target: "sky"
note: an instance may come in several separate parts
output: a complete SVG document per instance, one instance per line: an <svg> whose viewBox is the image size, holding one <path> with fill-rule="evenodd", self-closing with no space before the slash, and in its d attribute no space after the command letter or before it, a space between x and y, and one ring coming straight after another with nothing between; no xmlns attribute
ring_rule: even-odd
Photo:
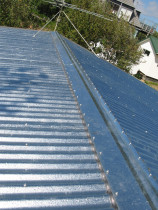
<svg viewBox="0 0 158 210"><path fill-rule="evenodd" d="M156 23L158 26L158 0L135 0L135 4L136 8L140 10L141 12L141 17L139 17L143 20L144 19L148 19L148 21L152 24ZM158 27L157 25L157 29L158 31Z"/></svg>

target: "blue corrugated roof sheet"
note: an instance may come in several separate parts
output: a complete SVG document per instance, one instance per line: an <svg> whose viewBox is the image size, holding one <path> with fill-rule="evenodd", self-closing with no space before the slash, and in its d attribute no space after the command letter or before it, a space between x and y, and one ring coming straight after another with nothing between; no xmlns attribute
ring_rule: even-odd
<svg viewBox="0 0 158 210"><path fill-rule="evenodd" d="M90 142L87 129L85 125L76 100L57 52L52 38L51 33L41 33L36 39L32 37L34 31L16 29L0 28L0 130L0 209L95 209L113 209L110 196L107 191L103 177L98 164L97 157L93 151L94 147Z"/></svg>
<svg viewBox="0 0 158 210"><path fill-rule="evenodd" d="M150 181L152 186L155 190L157 195L158 191L158 132L158 92L148 86L140 81L107 62L98 58L81 47L66 39L64 39L69 49L74 56L78 61L83 72L85 76L92 84L98 93L102 100L107 106L109 112L112 116L112 120L117 124L118 129L122 129L122 133L126 135L127 144L131 145L131 149L135 155L140 160L141 167ZM126 154L127 148L122 148ZM138 169L138 176L142 173ZM133 167L137 167L134 163ZM127 151L127 157L129 154ZM131 161L129 155L129 161ZM157 196L155 198L157 201Z"/></svg>
<svg viewBox="0 0 158 210"><path fill-rule="evenodd" d="M111 112L108 112L106 120L103 111L104 99L114 114L113 107L117 110L127 124L132 121L128 121L128 105L135 115L141 116L139 119L150 119L151 112L147 112L147 116L142 118L142 114L137 111L135 106L130 105L131 98L127 97L127 108L124 104L123 96L127 96L126 92L132 89L122 90L126 83L125 78L129 80L128 86L135 80L104 61L97 58L86 50L63 38L57 33L41 32L36 38L32 38L35 31L1 27L0 32L0 154L0 209L113 209L130 210L151 209L156 203L150 197L157 198L151 189L144 193L144 188L140 188L139 177L134 176L131 166L126 159L117 140L116 129L112 130L108 124ZM152 92L150 98L155 98L156 92L136 82L140 89ZM132 98L139 102L139 96L133 91ZM145 136L149 131L145 127ZM116 81L119 76L122 82ZM139 135L141 125L137 131ZM154 117L151 122L157 121ZM124 125L120 123L125 131ZM96 102L97 97L101 98ZM67 43L71 49L68 48Z"/></svg>

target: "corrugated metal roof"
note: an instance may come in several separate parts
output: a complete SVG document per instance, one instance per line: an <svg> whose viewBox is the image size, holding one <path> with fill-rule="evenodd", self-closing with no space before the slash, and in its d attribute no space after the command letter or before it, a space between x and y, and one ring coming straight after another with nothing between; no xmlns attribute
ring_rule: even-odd
<svg viewBox="0 0 158 210"><path fill-rule="evenodd" d="M54 44L51 33L45 32L41 33L37 38L32 38L34 31L6 28L0 28L0 133L0 209L94 209L112 209L111 196L107 192L104 175L99 166L99 161L83 118L66 73L63 68L62 63L59 57Z"/></svg>
<svg viewBox="0 0 158 210"><path fill-rule="evenodd" d="M115 127L119 128L121 133L125 134L126 143L119 142L120 145L124 152L127 156L125 158L132 162L133 166L135 169L138 176L142 176L141 179L145 186L149 181L152 189L153 187L156 193L153 202L158 201L157 195L158 189L158 146L157 135L158 137L158 92L152 89L146 85L107 62L103 60L99 59L89 52L81 47L65 39L65 41L72 52L80 64L81 67L88 80L92 83L100 96L99 96L97 104L99 104L102 97L102 99L104 104L108 106L109 113L111 117L111 121L109 125L112 130L115 130L114 135L116 132ZM134 159L130 156L131 152L134 154L139 163L137 161L133 162ZM142 171L136 169L140 163L140 170L142 167ZM146 187L146 191L150 191L148 187ZM144 183L143 179L146 180ZM111 128L112 124L113 128Z"/></svg>
<svg viewBox="0 0 158 210"><path fill-rule="evenodd" d="M34 31L9 28L0 28L0 79L1 83L0 90L0 188L1 194L0 209L105 209L138 210L143 209L150 210L156 203L155 194L149 186L147 194L139 186L138 177L133 176L133 171L120 151L120 147L108 124L110 122L111 111L107 110L106 120L104 114L105 102L100 96L96 88L82 68L85 59L90 60L88 67L92 69L92 73L96 65L99 65L97 70L105 65L105 61L99 59L84 49L69 41L70 46L75 49L73 54L66 44L63 38L58 33L44 32L40 33L36 38L33 38ZM100 83L100 74L93 74L94 78ZM135 161L130 153L129 153L132 160L139 169L139 160ZM149 198L152 195L155 200L154 205ZM75 58L76 50L79 50L78 59ZM100 98L97 105L95 95ZM119 134L121 137L125 135L119 130ZM126 149L131 151L131 145ZM110 86L114 86L113 80ZM89 79L85 80L85 75Z"/></svg>
<svg viewBox="0 0 158 210"><path fill-rule="evenodd" d="M153 36L150 36L150 39L153 46L156 54L158 54L158 38Z"/></svg>

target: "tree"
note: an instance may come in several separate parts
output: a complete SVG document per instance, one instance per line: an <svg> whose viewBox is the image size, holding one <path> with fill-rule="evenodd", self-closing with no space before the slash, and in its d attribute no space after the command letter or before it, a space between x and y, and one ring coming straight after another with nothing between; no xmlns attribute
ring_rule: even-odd
<svg viewBox="0 0 158 210"><path fill-rule="evenodd" d="M0 24L2 25L14 27L31 28L35 28L39 27L45 23L45 21L55 13L57 13L58 9L52 6L51 4L45 3L41 0L0 0Z"/></svg>
<svg viewBox="0 0 158 210"><path fill-rule="evenodd" d="M68 9L64 8L64 10L81 33L88 43L94 43L94 50L100 55L107 60L116 65L122 69L129 71L132 64L136 64L140 58L141 52L138 50L137 39L134 38L135 31L133 27L128 24L123 18L118 19L112 12L112 9L108 1L100 0L87 0L89 1L81 0L80 1L74 0L66 0L67 3L73 4L80 8L81 8L104 15L104 16L112 21L107 20L91 15L76 10ZM35 28L39 28L45 24L46 20L51 18L55 14L57 13L59 9L54 7L50 4L46 3L41 0L0 0L0 21L1 25L13 26L14 27ZM61 17L61 21L59 24L58 31L70 39L87 48L87 46L70 23L62 13ZM55 21L48 25L50 30L54 30ZM100 43L100 47L95 47L99 41Z"/></svg>
<svg viewBox="0 0 158 210"><path fill-rule="evenodd" d="M113 19L111 21L103 19L78 11L70 9L65 10L66 13L83 36L87 41L89 43L94 42L94 49L101 54L107 60L116 65L120 68L129 71L132 64L136 64L138 62L141 55L141 51L139 51L137 43L138 40L134 38L135 30L131 25L122 18L118 20L116 16L112 12L110 5L105 1L101 1L91 0L87 1L83 0L78 1L72 0L70 2L80 8L95 12L103 15L109 19ZM62 15L61 21L59 25L58 31L68 38L72 40L85 47L87 47L82 39L64 16ZM100 43L100 50L96 46L99 41Z"/></svg>
<svg viewBox="0 0 158 210"><path fill-rule="evenodd" d="M0 15L1 13L0 19L1 25L3 25L15 27L23 27L27 28L30 26L34 24L34 18L32 15L35 6L34 2L38 1L28 0L0 0Z"/></svg>
<svg viewBox="0 0 158 210"><path fill-rule="evenodd" d="M139 42L147 38L147 34L143 33L144 32L139 31L137 35L138 40Z"/></svg>
<svg viewBox="0 0 158 210"><path fill-rule="evenodd" d="M158 32L156 30L153 34L153 36L157 37L158 39Z"/></svg>

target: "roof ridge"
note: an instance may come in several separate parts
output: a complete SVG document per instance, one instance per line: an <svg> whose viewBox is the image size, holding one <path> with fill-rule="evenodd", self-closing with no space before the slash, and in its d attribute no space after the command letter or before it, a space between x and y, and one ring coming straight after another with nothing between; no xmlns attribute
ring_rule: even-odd
<svg viewBox="0 0 158 210"><path fill-rule="evenodd" d="M129 166L133 172L134 174L135 172L136 179L140 180L141 184L146 192L150 191L149 195L152 200L156 196L155 192L158 191L158 185L153 178L147 168L143 161L140 157L126 134L118 122L108 106L100 94L97 90L95 86L88 76L68 45L64 39L61 35L57 33L57 34L60 40L61 39L65 46L67 51L73 58L78 65L82 75L82 79L86 85L88 90L90 93L96 105L104 120L107 124L109 129L117 142L117 143L123 152L125 156L126 157L124 157L129 165Z"/></svg>

